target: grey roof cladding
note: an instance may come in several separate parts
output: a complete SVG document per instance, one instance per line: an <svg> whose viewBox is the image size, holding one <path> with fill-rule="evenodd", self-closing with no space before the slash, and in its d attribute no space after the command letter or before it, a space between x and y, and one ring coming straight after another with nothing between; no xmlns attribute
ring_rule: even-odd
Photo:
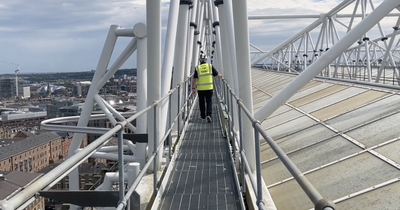
<svg viewBox="0 0 400 210"><path fill-rule="evenodd" d="M28 150L36 146L44 144L50 141L60 137L56 132L48 132L39 135L27 138L25 140L21 140L4 147L0 147L0 160L2 160L23 152Z"/></svg>
<svg viewBox="0 0 400 210"><path fill-rule="evenodd" d="M0 200L3 200L9 196L20 188L22 188L28 184L42 175L44 174L39 173L31 173L16 171L0 171L0 175L2 173L5 178L5 180L0 180Z"/></svg>

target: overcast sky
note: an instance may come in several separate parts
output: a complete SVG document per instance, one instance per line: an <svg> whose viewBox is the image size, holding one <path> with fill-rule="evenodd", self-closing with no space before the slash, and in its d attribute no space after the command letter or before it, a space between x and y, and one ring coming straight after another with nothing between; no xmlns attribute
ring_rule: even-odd
<svg viewBox="0 0 400 210"><path fill-rule="evenodd" d="M33 1L27 0L0 1L0 74L7 73L13 73L18 64L22 73L65 72L87 71L95 69L110 25L119 25L123 27L131 27L140 22L145 23L146 11L145 0L136 0L132 1L124 0L39 0ZM341 2L341 0L281 0L277 1L263 0L248 0L248 15L257 15L318 14L327 12ZM282 42L315 20L296 20L264 21L258 20L250 21L250 41L265 50ZM165 34L166 20L168 13L168 1L163 1L162 7L163 15L163 31ZM125 37L117 42L116 52L120 52L130 40ZM132 68L136 67L136 61L131 57L123 67Z"/></svg>

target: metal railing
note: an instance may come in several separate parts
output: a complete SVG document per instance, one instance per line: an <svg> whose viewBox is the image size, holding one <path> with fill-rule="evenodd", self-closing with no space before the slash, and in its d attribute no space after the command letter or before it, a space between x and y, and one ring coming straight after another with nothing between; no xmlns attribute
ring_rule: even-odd
<svg viewBox="0 0 400 210"><path fill-rule="evenodd" d="M245 106L240 98L233 91L225 79L222 79L223 83L216 86L221 88L217 91L225 102L225 109L227 112L230 130L232 131L231 134L234 140L232 142L233 154L236 154L236 144L239 145L240 163L242 186L242 192L245 188L245 173L247 173L251 183L252 187L257 198L257 204L259 209L265 209L262 192L261 162L260 159L260 141L259 136L261 135L292 175L297 182L313 203L316 210L334 210L335 206L333 202L322 197L322 196L309 181L272 138L268 136L268 135L261 126L261 123L255 119L251 113ZM253 178L252 173L243 148L243 132L242 111L250 121L254 130L256 162L256 180ZM235 99L238 106L237 107L237 112L239 131L237 132L234 122L235 122L233 110L233 103Z"/></svg>
<svg viewBox="0 0 400 210"><path fill-rule="evenodd" d="M183 118L187 108L192 106L193 102L193 98L189 90L187 91L191 77L189 77L172 89L164 96L147 107L128 118L118 123L111 129L60 125L53 125L48 123L60 123L76 121L79 117L70 117L51 119L42 122L42 128L47 130L68 131L83 133L95 133L103 135L52 170L10 198L0 201L0 207L4 210L13 210L19 208L26 207L29 203L33 202L38 195L37 192L50 189L54 185L102 147L116 134L118 134L119 155L118 157L119 171L124 172L124 166L122 144L123 140L122 135L124 127L138 117L150 111L154 111L154 139L157 139L156 133L158 124L157 121L157 108L164 100L169 99L168 122L168 129L164 134L159 143L154 145L153 151L151 155L133 183L125 194L123 173L119 173L119 189L120 199L118 203L117 210L121 210L125 208L132 194L136 189L149 168L153 165L154 174L153 179L153 195L157 194L157 188L158 184L157 175L157 163L156 158L165 142L168 141L168 159L170 162L172 155L172 142L171 133L175 124ZM244 193L245 185L245 173L249 175L250 182L257 198L257 204L259 209L265 209L265 205L263 201L260 153L260 142L259 136L261 135L270 146L293 176L314 204L316 210L334 210L334 203L325 199L319 193L286 155L282 150L266 133L261 126L259 121L256 120L229 86L225 79L222 79L223 84L217 84L216 88L220 96L220 100L224 100L230 127L230 132L234 140L232 144L233 155L236 160L236 144L239 145L240 163L242 190ZM245 154L243 146L243 135L242 112L249 119L254 129L256 158L256 173L254 178ZM181 98L180 92L182 87L184 88L184 96L186 97L182 106L178 108L176 116L172 119L171 95L175 93ZM239 132L237 132L234 122L233 105L235 99L236 101ZM107 117L104 115L93 115L90 119L101 119ZM181 132L179 125L177 133Z"/></svg>
<svg viewBox="0 0 400 210"><path fill-rule="evenodd" d="M128 118L119 122L112 129L103 128L85 127L49 124L50 123L59 123L74 122L78 120L80 116L50 119L42 122L42 129L57 131L64 131L80 133L89 133L102 134L101 136L81 150L77 152L55 168L42 176L11 197L0 201L0 208L3 210L9 210L22 209L34 201L39 196L38 192L44 190L48 190L97 151L111 140L113 136L118 135L118 156L120 189L120 200L116 210L121 210L127 206L127 202L141 181L149 167L154 165L153 188L153 194L157 194L157 172L158 167L156 159L157 155L162 155L161 149L164 145L165 141L168 141L168 148L169 154L168 161L170 161L172 156L172 140L171 133L176 122L180 123L181 118L184 118L187 107L193 105L193 98L190 91L185 90L184 93L185 98L182 106L177 108L177 114L172 121L171 114L173 111L170 103L172 94L177 94L179 99L182 97L180 93L182 87L186 90L190 83L191 75L173 89L172 89L163 97L155 101L150 105L142 110L134 114ZM167 99L169 100L168 119L168 129L164 134L158 144L154 144L153 152L131 186L129 186L129 190L125 194L123 173L124 169L122 138L122 134L125 126L140 116L152 110L154 113L154 139L157 139L156 133L157 129L157 107ZM99 115L92 115L90 119L105 119L107 115L101 114ZM178 133L185 131L183 130L178 126Z"/></svg>

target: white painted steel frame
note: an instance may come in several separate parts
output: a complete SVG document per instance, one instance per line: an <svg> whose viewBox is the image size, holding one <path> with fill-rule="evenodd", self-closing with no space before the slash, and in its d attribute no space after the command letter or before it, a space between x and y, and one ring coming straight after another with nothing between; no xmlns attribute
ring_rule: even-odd
<svg viewBox="0 0 400 210"><path fill-rule="evenodd" d="M375 10L375 7L372 1L358 0L350 0L343 2L338 6L326 14L318 15L255 16L249 17L250 20L271 19L304 18L317 18L319 19L308 27L267 53L258 53L259 57L253 60L252 65L261 65L265 68L278 71L301 72L306 70L307 66L314 62L340 39L336 25L338 24L350 31L356 23L357 19L363 19L368 15L367 12ZM359 40L355 42L357 46L350 48L331 63L321 70L320 76L359 80L386 84L390 82L393 85L400 85L398 65L400 59L393 56L398 50L398 43L399 38L395 36L386 36L383 31L381 22L377 22L374 31L379 31L380 38L372 40L367 33L360 35ZM341 10L353 6L353 14L338 14ZM315 47L312 43L310 32L317 33L317 41ZM393 79L385 77L382 79L381 74L385 71L387 75L389 70L392 74ZM385 16L386 18L391 17L399 17L400 13L390 13ZM397 23L393 25L394 31L392 34L397 33L399 27ZM351 19L345 24L338 19L349 18ZM388 46L388 37L393 44ZM379 46L379 51L372 50ZM317 27L320 27L320 31L316 32ZM372 72L377 71L377 76ZM310 40L310 44L305 42ZM288 64L288 67L282 64Z"/></svg>
<svg viewBox="0 0 400 210"><path fill-rule="evenodd" d="M272 114L279 106L285 102L292 96L302 87L321 72L325 68L330 65L332 61L336 59L369 30L377 23L395 8L400 5L400 0L387 0L379 6L364 19L347 33L347 34L306 69L297 77L263 106L255 112L256 119L262 121ZM315 28L316 24L323 21L319 20L307 28ZM298 36L291 39L291 41L287 41L287 44L298 38L302 38L299 32ZM271 51L266 54L272 54ZM308 32L307 30L302 33ZM346 1L342 3L348 3ZM254 60L253 64L256 64ZM274 48L277 50L281 50Z"/></svg>
<svg viewBox="0 0 400 210"><path fill-rule="evenodd" d="M188 31L193 32L193 28L188 29L188 22L182 35L187 37L182 39L183 43L193 46L192 62L188 58L174 61L174 65L183 64L180 71L184 72L189 62L196 64L201 45L197 44L198 40L205 45L203 49L210 57L211 43L216 42L215 55L215 61L230 85L236 88L243 103L250 111L252 108L250 66L259 63L269 56L274 56L274 61L277 67L288 66L281 60L289 55L289 60L302 62L303 66L306 70L265 105L255 113L257 119L262 120L266 118L308 81L330 65L333 61L342 55L344 60L349 60L354 53L348 53L349 46L365 34L375 24L400 4L400 0L388 0L384 2L352 29L353 20L349 26L349 33L339 41L334 23L336 13L351 4L354 0L345 1L326 14L321 16L318 20L291 38L260 57L250 65L246 2L237 0L226 1L228 6L222 4L217 8L208 0L200 0L198 9L199 13L197 17L199 34L192 43L188 43ZM101 149L111 136L103 136L77 153L83 136L82 130L98 133L110 132L115 133L126 126L135 131L136 129L127 122L143 112L138 113L127 119L117 112L98 95L99 90L136 49L142 48L140 60L146 62L138 63L138 69L144 79L147 71L148 84L141 84L142 89L147 86L147 101L145 91L140 93L148 105L158 105L154 103L161 98L161 93L166 93L170 86L172 66L170 55L177 55L174 48L174 37L167 37L167 49L170 54L164 54L164 60L165 70L161 66L161 0L147 0L147 33L143 33L144 24L132 29L123 29L116 25L111 26L94 76L82 114L79 118L77 126L73 129L69 126L59 126L58 130L76 131L69 152L69 158L62 165L46 175L11 199L1 201L1 208L7 210L12 210L16 208L28 199L36 192L70 171L70 190L78 190L77 170L68 169L72 165L76 166ZM165 126L164 118L159 117L166 114L159 106L155 106L154 112L150 111L147 116L147 131L149 135L149 147L148 156L153 152L153 148L162 152L162 145L156 148L161 140L161 131ZM92 108L95 102L99 103L105 115L116 127L110 129L86 128L88 122L91 118ZM134 38L113 64L108 68L111 56L118 36L130 36ZM250 130L251 122L245 122L244 127L248 142L246 156L254 169L255 161L250 160L257 154L250 149L255 147ZM391 51L386 50L386 56L398 57L397 43L391 38L391 43L384 47L379 46L379 50L395 49ZM323 50L318 53L319 58L309 64L305 57L299 55L311 52L316 57L314 51L319 45L321 49L330 47L329 51ZM318 42L314 44L309 32L321 24L324 24ZM178 29L177 24L179 18L170 13L171 22L167 25L172 28L168 35L173 36ZM215 27L216 35L212 35L211 21L217 22L221 18L221 25ZM149 159L156 159L154 167L156 171L162 155L153 156ZM176 11L178 1L173 1L171 5L171 11ZM178 83L185 78L178 77L173 83ZM324 40L333 42L338 41L332 47ZM364 47L365 51L369 51L368 42ZM118 124L115 118L126 121ZM396 27L391 36L398 34ZM294 44L297 40L301 40L299 45ZM188 20L189 13L183 15ZM191 47L185 47L183 51L187 51ZM232 72L232 66L236 66L236 70ZM235 46L241 49L231 48L229 46ZM51 128L51 124L43 127ZM145 132L142 127L139 132ZM126 144L133 150L132 145ZM330 75L329 68L326 73ZM359 15L353 14L352 18ZM139 35L137 40L134 35ZM358 47L358 52L363 47ZM121 144L118 149L123 149ZM152 161L145 164L151 165ZM145 39L147 34L147 43Z"/></svg>

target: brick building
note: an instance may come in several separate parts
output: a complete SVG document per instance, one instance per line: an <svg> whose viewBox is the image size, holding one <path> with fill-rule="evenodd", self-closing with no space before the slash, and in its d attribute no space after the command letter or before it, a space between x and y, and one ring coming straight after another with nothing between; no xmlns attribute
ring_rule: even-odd
<svg viewBox="0 0 400 210"><path fill-rule="evenodd" d="M70 145L72 138L64 138L53 132L48 132L42 134L18 141L13 139L2 139L3 143L0 149L0 171L13 171L36 172L57 161L67 156L68 149L66 147ZM87 146L86 136L82 142L82 147ZM8 145L5 141L9 141Z"/></svg>
<svg viewBox="0 0 400 210"><path fill-rule="evenodd" d="M26 128L39 127L42 121L47 119L46 113L45 111L43 112L38 112L34 113L32 112L26 113L14 114L10 115L2 114L2 119L0 119L0 127L4 127L8 128L13 129L24 127Z"/></svg>
<svg viewBox="0 0 400 210"><path fill-rule="evenodd" d="M58 154L62 151L61 144L61 137L53 132L48 132L50 133L45 133L12 143L7 146L0 148L0 171L13 171L32 172L36 172L50 164L50 160L54 161L58 160Z"/></svg>

